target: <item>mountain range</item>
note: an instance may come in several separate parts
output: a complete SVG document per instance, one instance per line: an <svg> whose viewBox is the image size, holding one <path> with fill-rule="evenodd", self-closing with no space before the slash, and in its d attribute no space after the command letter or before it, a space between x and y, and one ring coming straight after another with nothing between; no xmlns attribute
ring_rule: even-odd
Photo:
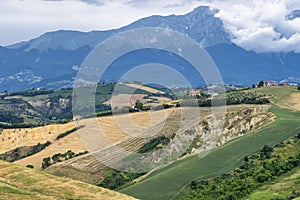
<svg viewBox="0 0 300 200"><path fill-rule="evenodd" d="M248 51L238 46L231 42L230 35L226 31L221 20L214 15L219 11L202 5L186 15L154 16L141 19L127 26L117 29L105 31L97 31L85 32L62 30L46 33L37 38L27 41L3 47L0 47L0 92L5 90L10 91L17 91L39 87L51 89L57 89L65 87L72 87L74 78L86 56L101 42L110 37L121 32L137 28L148 27L157 27L168 28L186 34L202 45L213 59L218 67L225 83L229 84L244 85L248 85L253 84L261 80L267 80L271 79L276 81L287 80L291 82L300 83L300 54L292 52L288 53L257 53L252 51ZM194 72L186 61L167 52L150 49L138 51L121 57L113 63L101 81L108 82L116 82L123 72L135 66L142 64L150 63L154 61L171 66L175 69L181 70L193 86L199 86L204 83L202 79L194 76ZM288 21L298 17L300 11L296 11L287 16Z"/></svg>

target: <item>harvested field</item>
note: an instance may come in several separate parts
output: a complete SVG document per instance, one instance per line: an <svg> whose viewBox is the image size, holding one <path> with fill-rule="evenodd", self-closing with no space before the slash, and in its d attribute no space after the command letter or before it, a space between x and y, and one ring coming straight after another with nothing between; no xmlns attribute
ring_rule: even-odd
<svg viewBox="0 0 300 200"><path fill-rule="evenodd" d="M139 89L152 93L159 93L164 94L164 92L153 88L141 85L131 83L125 84L123 84L137 89Z"/></svg>
<svg viewBox="0 0 300 200"><path fill-rule="evenodd" d="M24 166L28 165L32 165L37 169L41 169L42 164L42 160L47 157L51 157L55 154L68 152L66 151L70 150L76 153L82 152L86 151L86 148L82 143L78 135L78 131L76 131L69 135L53 142L50 146L47 147L42 151L38 153L28 157L22 159L15 162L16 163Z"/></svg>
<svg viewBox="0 0 300 200"><path fill-rule="evenodd" d="M110 99L108 101L104 102L104 104L113 106L112 107L112 108L116 107L120 108L128 106L130 107L134 106L137 100L140 100L140 102L143 98L144 97L148 95L144 94L119 94L115 96L114 96Z"/></svg>
<svg viewBox="0 0 300 200"><path fill-rule="evenodd" d="M16 162L17 163L25 166L29 164L33 165L36 169L41 169L41 166L43 158L50 157L58 153L64 153L69 150L71 150L76 153L87 151L92 152L112 145L125 140L133 135L132 133L139 134L150 127L160 123L173 111L171 110L160 110L162 111L132 113L128 115L121 115L101 117L81 120L77 122L76 126L85 126L69 135L58 140L54 140L57 136L51 139L52 144L40 152ZM31 141L33 145L43 142L43 139ZM6 152L6 151L3 147L3 151ZM47 135L47 132L43 134Z"/></svg>
<svg viewBox="0 0 300 200"><path fill-rule="evenodd" d="M279 105L282 107L295 111L300 111L300 93L292 93L290 96L283 100L279 102Z"/></svg>
<svg viewBox="0 0 300 200"><path fill-rule="evenodd" d="M20 128L14 129L5 129L0 132L0 153L3 153L16 148L26 146L33 146L39 143L53 142L59 134L63 133L74 128L75 126L74 122L69 122L71 123L63 124L54 124L40 127L19 129Z"/></svg>

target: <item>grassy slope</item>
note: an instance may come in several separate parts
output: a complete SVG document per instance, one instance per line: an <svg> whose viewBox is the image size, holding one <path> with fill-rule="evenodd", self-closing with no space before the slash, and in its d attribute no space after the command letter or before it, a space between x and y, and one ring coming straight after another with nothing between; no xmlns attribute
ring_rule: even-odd
<svg viewBox="0 0 300 200"><path fill-rule="evenodd" d="M288 97L293 93L299 93L299 91L297 91L295 87L268 87L266 88L257 88L250 90L250 91L264 94L273 96L271 100L275 103L278 103L284 99Z"/></svg>
<svg viewBox="0 0 300 200"><path fill-rule="evenodd" d="M299 167L294 170L284 175L274 182L275 183L268 184L264 186L257 191L250 195L249 200L268 200L273 198L273 199L277 198L278 199L286 199L286 196L291 195L291 191L300 191L300 167ZM300 199L300 196L299 198L296 199Z"/></svg>
<svg viewBox="0 0 300 200"><path fill-rule="evenodd" d="M134 199L130 197L113 191L69 179L56 177L48 174L23 167L13 164L0 161L0 199L7 200L8 199L12 200L23 199L76 199L92 199L90 200L99 199Z"/></svg>
<svg viewBox="0 0 300 200"><path fill-rule="evenodd" d="M123 192L142 199L170 199L179 197L181 189L185 187L191 181L197 179L203 179L224 173L233 169L239 164L244 156L255 152L262 148L264 144L272 145L276 144L285 139L299 132L300 126L299 122L300 118L300 113L293 112L275 107L272 107L270 111L272 112L277 116L276 121L250 134L232 141L221 147L212 151L209 155L202 159L201 159L196 155L176 162L163 169L156 171L145 180L137 184L123 190ZM290 95L296 89L289 89L286 91L281 88L279 88L278 94L274 88L270 89L266 89L265 93L276 95L272 98L277 102Z"/></svg>

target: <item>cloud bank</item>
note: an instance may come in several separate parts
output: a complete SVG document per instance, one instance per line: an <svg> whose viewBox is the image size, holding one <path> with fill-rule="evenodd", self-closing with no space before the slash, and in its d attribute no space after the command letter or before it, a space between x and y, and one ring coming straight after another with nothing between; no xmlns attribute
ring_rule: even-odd
<svg viewBox="0 0 300 200"><path fill-rule="evenodd" d="M300 1L296 0L254 0L246 3L235 1L218 1L212 4L221 11L215 15L223 21L225 29L228 31L232 38L232 42L247 50L252 50L256 52L300 52L300 18L295 18L290 20L286 17L295 10L300 9Z"/></svg>

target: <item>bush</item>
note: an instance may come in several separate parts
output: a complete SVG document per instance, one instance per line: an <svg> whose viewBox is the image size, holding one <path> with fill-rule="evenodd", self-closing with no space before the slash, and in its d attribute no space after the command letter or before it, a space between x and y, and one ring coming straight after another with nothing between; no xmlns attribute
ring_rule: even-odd
<svg viewBox="0 0 300 200"><path fill-rule="evenodd" d="M32 165L26 165L27 168L29 168L33 169L35 167Z"/></svg>
<svg viewBox="0 0 300 200"><path fill-rule="evenodd" d="M65 161L71 159L75 157L80 156L84 154L88 153L88 151L80 152L76 154L70 150L68 150L68 151L62 154L60 153L58 153L52 156L52 158L48 157L43 159L42 168L43 169L44 169L56 163Z"/></svg>
<svg viewBox="0 0 300 200"><path fill-rule="evenodd" d="M113 190L120 189L122 186L130 184L135 179L144 174L131 173L123 172L117 170L111 169L102 181L101 181L96 185L98 186L106 188Z"/></svg>
<svg viewBox="0 0 300 200"><path fill-rule="evenodd" d="M48 158L44 158L42 162L42 169L44 169L50 166L51 165L51 161L50 157L46 157Z"/></svg>
<svg viewBox="0 0 300 200"><path fill-rule="evenodd" d="M23 158L28 157L37 153L41 151L51 144L48 140L45 144L42 144L38 143L37 145L28 147L20 147L9 151L2 154L0 154L0 159L5 161L12 162L19 160Z"/></svg>
<svg viewBox="0 0 300 200"><path fill-rule="evenodd" d="M57 140L62 138L80 129L81 128L83 128L83 126L78 126L80 127L76 127L72 129L58 135L56 139Z"/></svg>
<svg viewBox="0 0 300 200"><path fill-rule="evenodd" d="M139 153L144 153L154 150L158 148L158 145L165 145L169 143L170 141L170 139L163 135L161 136L160 136L151 140L147 143L142 146L139 151Z"/></svg>

